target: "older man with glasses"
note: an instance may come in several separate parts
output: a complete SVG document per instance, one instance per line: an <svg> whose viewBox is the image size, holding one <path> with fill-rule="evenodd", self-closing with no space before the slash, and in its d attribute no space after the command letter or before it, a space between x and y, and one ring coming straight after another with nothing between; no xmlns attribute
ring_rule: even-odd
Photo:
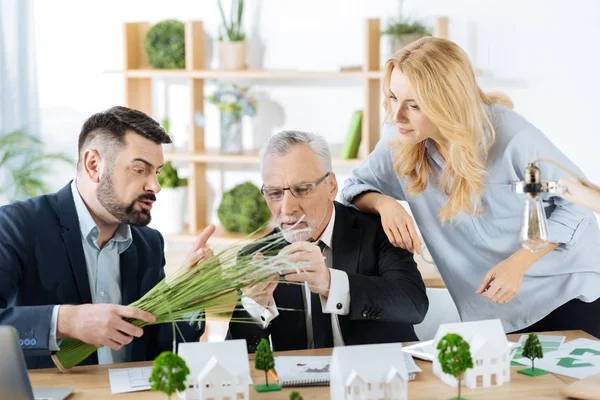
<svg viewBox="0 0 600 400"><path fill-rule="evenodd" d="M230 323L230 336L235 339L246 338L249 352L254 351L261 338L269 337L275 351L417 340L412 324L420 323L428 310L428 302L424 283L410 252L390 244L383 230L378 216L364 213L336 202L338 187L335 174L332 170L330 150L322 137L313 134L295 131L284 131L272 137L261 152L261 171L264 183L261 191L279 226L269 236L281 231L288 244L274 250L286 254L290 260L306 262L306 267L301 270L290 270L274 276L272 281L246 288L243 292L241 309L235 312L235 318L249 317L256 323ZM245 253L256 252L258 244L250 244Z"/></svg>

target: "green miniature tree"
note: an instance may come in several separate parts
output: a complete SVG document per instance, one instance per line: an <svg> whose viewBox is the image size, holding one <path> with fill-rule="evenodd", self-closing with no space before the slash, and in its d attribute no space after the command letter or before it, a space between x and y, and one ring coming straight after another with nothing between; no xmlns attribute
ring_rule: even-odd
<svg viewBox="0 0 600 400"><path fill-rule="evenodd" d="M298 392L294 391L290 394L289 399L290 400L303 400L303 398Z"/></svg>
<svg viewBox="0 0 600 400"><path fill-rule="evenodd" d="M280 386L276 384L269 385L268 380L268 371L274 368L274 358L268 339L262 338L257 347L255 353L255 369L259 370L263 370L265 374L266 385L254 385L255 389L260 392L272 391L281 390Z"/></svg>
<svg viewBox="0 0 600 400"><path fill-rule="evenodd" d="M186 388L185 381L190 372L184 360L176 354L169 351L164 351L155 359L153 369L149 380L152 385L151 389L154 391L161 391L168 395L170 400L171 395L177 391L184 391Z"/></svg>
<svg viewBox="0 0 600 400"><path fill-rule="evenodd" d="M466 400L461 397L461 385L464 372L469 368L473 368L473 363L470 352L470 346L460 335L449 333L444 336L437 345L437 349L439 350L438 358L443 372L451 375L457 379L458 383L458 396L455 400Z"/></svg>
<svg viewBox="0 0 600 400"><path fill-rule="evenodd" d="M535 333L530 333L524 344L522 353L523 357L530 359L532 364L531 368L523 369L518 371L519 373L534 377L546 374L549 372L542 369L535 370L534 363L535 358L543 358L543 349L538 337Z"/></svg>

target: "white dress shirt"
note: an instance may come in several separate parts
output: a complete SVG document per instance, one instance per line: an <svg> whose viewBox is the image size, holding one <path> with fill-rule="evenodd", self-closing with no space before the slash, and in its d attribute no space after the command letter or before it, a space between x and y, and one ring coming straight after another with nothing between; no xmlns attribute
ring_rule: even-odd
<svg viewBox="0 0 600 400"><path fill-rule="evenodd" d="M336 269L330 268L330 285L328 297L320 296L323 313L327 313L331 314L331 318L334 346L342 346L344 343L339 324L338 315L345 315L349 314L350 300L349 281L347 273ZM241 301L244 308L256 322L260 324L264 330L279 314L274 299L270 305L266 308L257 303L249 297L243 296ZM326 228L319 239L332 250L332 238L335 221L335 208L333 208L331 218ZM306 309L306 316L307 328L312 327L311 304L311 293L307 283L303 284Z"/></svg>

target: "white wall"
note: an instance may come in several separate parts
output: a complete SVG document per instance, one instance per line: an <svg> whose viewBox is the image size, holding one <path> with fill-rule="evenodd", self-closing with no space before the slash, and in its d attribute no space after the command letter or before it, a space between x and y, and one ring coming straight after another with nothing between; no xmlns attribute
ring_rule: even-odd
<svg viewBox="0 0 600 400"><path fill-rule="evenodd" d="M506 91L513 98L517 110L545 132L552 141L580 166L592 181L600 182L600 166L596 155L600 140L594 128L598 105L600 58L597 41L600 36L600 2L596 0L428 0L407 0L403 10L412 16L432 23L434 16L443 15L450 17L450 38L466 49L476 66L486 72L480 83L485 89ZM217 0L115 0L93 1L69 0L35 0L38 71L43 137L53 149L65 150L75 154L77 134L83 121L93 113L124 102L123 77L113 71L123 69L122 24L127 21L156 21L169 18L203 20L207 34L215 39L219 23ZM252 67L313 69L334 65L362 64L364 49L364 20L369 17L387 18L396 14L398 7L396 0L365 1L361 0L246 0L249 9L246 20L253 46ZM332 143L341 143L345 136L352 111L363 106L363 89L359 82L306 83L283 81L253 86L262 103L261 129L245 140L250 145L282 129L290 128L313 131L326 135ZM178 143L186 135L189 92L183 83L175 81L169 84L169 112ZM261 183L255 168L250 170L211 171L211 197L220 195L222 189L247 179ZM207 103L207 146L218 146L217 114ZM63 169L52 183L57 189L73 175L73 170ZM164 101L158 97L155 102L155 118L164 117ZM265 51L262 62L256 61L257 37ZM154 84L158 92L164 92L163 81ZM341 171L340 185L349 171ZM216 57L207 62L215 67Z"/></svg>

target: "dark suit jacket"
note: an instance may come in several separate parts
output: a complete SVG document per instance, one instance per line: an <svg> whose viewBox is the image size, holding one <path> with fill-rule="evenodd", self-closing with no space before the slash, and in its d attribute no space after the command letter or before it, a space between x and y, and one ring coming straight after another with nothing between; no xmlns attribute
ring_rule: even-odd
<svg viewBox="0 0 600 400"><path fill-rule="evenodd" d="M338 317L342 335L346 345L367 344L418 340L411 325L422 322L428 309L428 301L424 283L411 253L390 244L382 228L379 216L361 212L334 202L336 211L332 242L333 268L345 271L348 275L350 292L350 310L348 315ZM305 349L307 341L302 290L302 286L280 283L275 290L274 297L280 315L264 330L257 324L230 322L230 336L234 339L246 338L249 352L254 351L261 338L270 336L275 351ZM250 318L244 310L235 311L234 317ZM251 245L246 248L246 253L257 251Z"/></svg>
<svg viewBox="0 0 600 400"><path fill-rule="evenodd" d="M58 192L11 204L0 208L0 325L11 325L17 328L21 341L28 369L54 367L49 350L49 336L53 305L66 304L78 305L92 302L78 218L69 183ZM165 263L162 236L155 229L131 227L133 241L129 248L120 255L122 305L129 304L140 298L164 277L163 267ZM127 361L140 361L153 360L162 350L172 350L172 327L168 324L145 327L142 338L136 338L126 347ZM198 340L201 331L187 323L179 323L187 341ZM81 364L98 364L96 351Z"/></svg>

